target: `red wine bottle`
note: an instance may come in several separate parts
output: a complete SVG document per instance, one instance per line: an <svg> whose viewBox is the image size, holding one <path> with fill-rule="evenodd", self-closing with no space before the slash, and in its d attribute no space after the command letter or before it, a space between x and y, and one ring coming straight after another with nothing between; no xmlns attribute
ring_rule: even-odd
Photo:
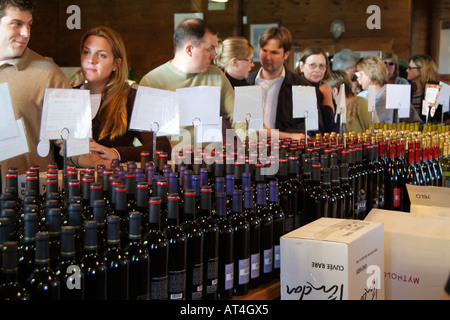
<svg viewBox="0 0 450 320"><path fill-rule="evenodd" d="M285 225L285 216L283 211L279 204L278 199L278 182L275 180L270 180L269 183L269 196L268 200L269 210L273 217L273 277L277 279L280 275L280 238L284 235Z"/></svg>
<svg viewBox="0 0 450 320"><path fill-rule="evenodd" d="M256 214L259 218L261 222L261 228L260 241L261 245L260 264L260 272L261 282L264 283L270 282L272 278L273 268L273 236L274 233L273 228L273 217L268 208L266 197L266 185L263 183L259 183L257 186L257 200L255 210Z"/></svg>
<svg viewBox="0 0 450 320"><path fill-rule="evenodd" d="M204 274L203 278L204 294L204 299L209 300L217 300L217 289L219 265L219 230L216 220L212 217L211 196L211 186L201 186L201 193L200 216L198 220L204 234L204 249L203 253L204 257Z"/></svg>
<svg viewBox="0 0 450 320"><path fill-rule="evenodd" d="M80 269L84 276L84 300L106 300L107 272L105 263L102 257L98 252L97 237L97 222L93 220L84 221L84 240L83 255L80 261Z"/></svg>
<svg viewBox="0 0 450 320"><path fill-rule="evenodd" d="M75 236L75 228L70 226L63 226L61 229L61 243L60 260L58 264L55 268L55 274L58 278L61 284L61 300L84 300L84 276L80 269L78 269L78 260L76 259Z"/></svg>
<svg viewBox="0 0 450 320"><path fill-rule="evenodd" d="M234 290L234 295L243 295L248 294L250 277L250 250L249 246L250 236L250 225L244 216L242 210L242 189L233 189L232 211L229 219L234 229L235 240L234 243L234 252L235 256L234 263L235 268L234 273L235 277Z"/></svg>
<svg viewBox="0 0 450 320"><path fill-rule="evenodd" d="M2 253L2 278L0 284L0 300L30 300L30 295L29 293L23 284L19 282L18 273L18 246L17 242L13 241L7 241L2 244L3 247L1 251Z"/></svg>
<svg viewBox="0 0 450 320"><path fill-rule="evenodd" d="M260 276L260 265L261 243L261 222L259 218L256 214L254 209L253 198L253 186L244 186L244 196L243 213L247 220L250 226L250 236L249 240L250 258L250 276L249 289L253 289L259 286L261 281Z"/></svg>
<svg viewBox="0 0 450 320"><path fill-rule="evenodd" d="M187 239L185 233L179 228L179 197L177 193L169 193L167 198L168 200L167 226L163 232L169 243L168 277L169 285L168 289L169 291L169 300L186 300L186 281Z"/></svg>
<svg viewBox="0 0 450 320"><path fill-rule="evenodd" d="M124 249L124 253L129 262L129 300L148 300L149 296L149 291L150 285L149 281L150 265L150 257L147 249L142 242L141 227L141 212L133 211L129 213L128 243Z"/></svg>
<svg viewBox="0 0 450 320"><path fill-rule="evenodd" d="M150 284L150 300L168 300L168 270L169 248L169 244L167 239L163 234L161 230L160 220L161 200L159 197L151 197L149 201L149 230L143 240L144 246L148 249L150 256L150 272L149 276Z"/></svg>
<svg viewBox="0 0 450 320"><path fill-rule="evenodd" d="M112 215L107 218L107 247L103 256L106 267L107 279L107 300L128 300L129 296L129 261L126 257L122 248L121 249L120 229L121 217L114 215Z"/></svg>
<svg viewBox="0 0 450 320"><path fill-rule="evenodd" d="M60 300L60 282L53 270L50 269L49 244L49 236L47 232L38 232L36 235L36 251L34 265L34 270L28 281L28 291L29 291L31 300Z"/></svg>
<svg viewBox="0 0 450 320"><path fill-rule="evenodd" d="M388 210L395 210L399 211L401 208L401 185L399 179L399 173L398 168L396 164L396 144L392 143L389 147L389 162L387 167L385 185L386 190L385 207Z"/></svg>
<svg viewBox="0 0 450 320"><path fill-rule="evenodd" d="M186 234L187 240L187 256L186 281L186 300L203 300L203 284L204 260L203 256L204 238L203 232L197 220L197 216L195 204L195 191L192 189L188 189L184 191L184 207L182 221L180 225L181 230Z"/></svg>
<svg viewBox="0 0 450 320"><path fill-rule="evenodd" d="M213 215L217 223L219 230L219 248L220 256L219 260L218 285L218 299L231 299L233 295L234 277L234 229L226 215L226 192L216 192L216 199L215 210L213 211Z"/></svg>
<svg viewBox="0 0 450 320"><path fill-rule="evenodd" d="M24 235L23 240L19 248L18 271L19 283L25 284L29 277L32 273L34 269L34 263L36 247L35 245L36 235L38 231L38 222L37 213L36 212L32 213L24 213Z"/></svg>

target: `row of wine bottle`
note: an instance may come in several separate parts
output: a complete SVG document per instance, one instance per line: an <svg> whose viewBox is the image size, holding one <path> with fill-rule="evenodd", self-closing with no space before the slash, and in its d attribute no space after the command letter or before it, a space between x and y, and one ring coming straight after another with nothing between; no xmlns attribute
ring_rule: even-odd
<svg viewBox="0 0 450 320"><path fill-rule="evenodd" d="M59 172L53 164L47 168L46 191L42 196L39 191L39 168L30 168L26 180L26 190L23 200L18 195L17 174L13 169L7 170L5 191L1 195L0 242L5 259L3 287L21 282L33 297L50 297L49 288L58 287L59 298L114 299L225 299L244 294L250 289L279 276L279 239L283 234L322 217L363 219L374 208L409 211L409 201L405 184L444 185L439 146L423 147L418 142L348 140L345 144L319 139L305 146L286 138L275 147L279 158L269 156L253 164L247 158L242 161L224 161L169 165L166 154L158 152L154 164L148 160L149 153L142 153L141 166L129 161L125 167L115 161L109 170L103 167L82 169L68 168L63 188L59 187ZM33 274L38 269L45 269L46 279L50 269L55 273L54 284L45 286L47 292L38 292L31 286ZM263 169L275 163L280 167L275 174L263 175ZM91 257L92 264L81 263L87 254Z"/></svg>

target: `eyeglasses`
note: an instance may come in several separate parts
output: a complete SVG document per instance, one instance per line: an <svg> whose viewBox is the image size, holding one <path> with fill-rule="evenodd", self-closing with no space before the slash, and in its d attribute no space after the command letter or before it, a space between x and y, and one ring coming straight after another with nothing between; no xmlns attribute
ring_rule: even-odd
<svg viewBox="0 0 450 320"><path fill-rule="evenodd" d="M254 60L252 59L239 59L237 60L248 61L249 63L253 63Z"/></svg>
<svg viewBox="0 0 450 320"><path fill-rule="evenodd" d="M421 67L414 67L408 66L407 69L410 70L417 69L421 69Z"/></svg>
<svg viewBox="0 0 450 320"><path fill-rule="evenodd" d="M390 66L394 66L396 64L393 62L384 61L385 64Z"/></svg>
<svg viewBox="0 0 450 320"><path fill-rule="evenodd" d="M326 68L326 65L324 64L308 63L310 64L306 63L306 65L307 65L312 69L320 68L318 69L323 70L327 69Z"/></svg>

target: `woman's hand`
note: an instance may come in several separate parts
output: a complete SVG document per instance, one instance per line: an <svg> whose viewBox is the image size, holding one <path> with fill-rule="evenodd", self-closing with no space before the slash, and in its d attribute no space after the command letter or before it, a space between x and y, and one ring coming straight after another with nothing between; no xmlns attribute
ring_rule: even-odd
<svg viewBox="0 0 450 320"><path fill-rule="evenodd" d="M98 153L99 157L105 160L121 159L120 158L118 153L115 149L106 147L94 141L90 141L90 151L91 153L95 152Z"/></svg>

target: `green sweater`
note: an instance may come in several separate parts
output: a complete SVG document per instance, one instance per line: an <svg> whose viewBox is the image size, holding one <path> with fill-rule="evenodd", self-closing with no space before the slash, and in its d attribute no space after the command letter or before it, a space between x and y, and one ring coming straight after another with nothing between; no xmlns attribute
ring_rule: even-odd
<svg viewBox="0 0 450 320"><path fill-rule="evenodd" d="M234 95L234 90L229 81L221 70L215 66L211 65L206 72L193 74L187 74L177 68L169 61L146 74L141 80L140 85L147 86L159 89L174 91L180 88L203 86L220 86L221 88L220 116L229 121L235 130L239 128L245 131L245 122L233 123ZM179 142L179 137L172 136L170 137L171 143L175 143ZM191 130L191 137L193 140L193 127L189 127L185 129ZM242 139L242 133L238 136Z"/></svg>

